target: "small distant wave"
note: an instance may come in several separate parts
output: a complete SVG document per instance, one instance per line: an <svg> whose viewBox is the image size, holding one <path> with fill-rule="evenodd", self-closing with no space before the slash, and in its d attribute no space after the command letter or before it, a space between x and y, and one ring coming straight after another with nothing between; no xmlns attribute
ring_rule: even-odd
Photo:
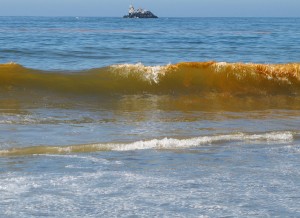
<svg viewBox="0 0 300 218"><path fill-rule="evenodd" d="M153 149L162 150L185 149L202 146L214 144L221 142L239 142L237 141L245 142L266 143L270 142L275 143L288 143L293 141L295 133L288 131L282 132L273 132L253 134L239 133L224 135L203 136L185 139L166 138L132 142L133 143L125 143L87 144L81 145L59 146L38 146L18 148L14 148L7 150L0 150L0 156L8 156L31 155L54 154L63 154L95 152L108 151L125 151L140 150Z"/></svg>
<svg viewBox="0 0 300 218"><path fill-rule="evenodd" d="M125 94L134 94L145 93L162 94L211 93L216 93L236 95L263 95L267 94L276 95L298 95L300 92L300 63L276 64L232 63L218 62L184 62L182 63L159 66L146 66L142 64L124 64L108 66L108 67L85 70L76 72L64 71L63 72L38 70L26 68L16 63L0 64L0 89L4 91L19 90L32 90L71 94L82 95L104 95L108 93Z"/></svg>

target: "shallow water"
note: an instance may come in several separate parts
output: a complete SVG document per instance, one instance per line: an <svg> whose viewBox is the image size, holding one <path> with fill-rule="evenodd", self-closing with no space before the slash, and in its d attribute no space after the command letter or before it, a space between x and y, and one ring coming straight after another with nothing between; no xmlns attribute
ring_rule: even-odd
<svg viewBox="0 0 300 218"><path fill-rule="evenodd" d="M299 216L300 180L299 170L300 140L300 69L299 60L300 38L299 18L161 18L154 20L108 18L38 17L0 17L0 217L7 217L66 217L125 216L208 217Z"/></svg>

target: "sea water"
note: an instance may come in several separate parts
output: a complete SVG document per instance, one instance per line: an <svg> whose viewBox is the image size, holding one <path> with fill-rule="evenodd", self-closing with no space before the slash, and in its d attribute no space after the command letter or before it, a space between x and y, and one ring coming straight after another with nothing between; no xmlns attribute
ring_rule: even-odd
<svg viewBox="0 0 300 218"><path fill-rule="evenodd" d="M76 17L0 17L0 217L154 217L296 217L300 215L300 62L300 18L174 18L140 19Z"/></svg>

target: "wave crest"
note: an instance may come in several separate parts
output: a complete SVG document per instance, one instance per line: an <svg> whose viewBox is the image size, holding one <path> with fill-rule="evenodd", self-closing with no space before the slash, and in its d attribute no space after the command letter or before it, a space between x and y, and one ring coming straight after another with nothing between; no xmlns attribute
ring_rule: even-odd
<svg viewBox="0 0 300 218"><path fill-rule="evenodd" d="M217 93L253 95L275 94L296 95L300 93L300 63L278 64L227 63L223 62L182 62L184 63L173 64L162 66L145 66L141 63L137 64L127 64L113 65L108 67L85 70L77 72L67 72L46 71L30 69L14 63L4 64L0 64L0 88L6 90L17 89L38 90L65 93L86 94L99 95L109 93L129 94L150 93L174 94L189 93L205 93L210 92Z"/></svg>
<svg viewBox="0 0 300 218"><path fill-rule="evenodd" d="M272 144L277 143L288 143L293 141L295 133L288 131L282 132L273 132L256 134L238 133L225 135L203 136L185 139L166 138L162 139L155 139L143 141L138 141L130 143L118 143L96 144L74 145L56 147L58 146L38 146L19 148L14 148L7 150L0 150L0 156L34 155L37 154L58 154L81 153L91 152L108 151L125 151L140 150L155 149L160 150L185 149L202 146L208 145L215 144L219 142L242 142L244 141L256 143L265 143L271 142Z"/></svg>

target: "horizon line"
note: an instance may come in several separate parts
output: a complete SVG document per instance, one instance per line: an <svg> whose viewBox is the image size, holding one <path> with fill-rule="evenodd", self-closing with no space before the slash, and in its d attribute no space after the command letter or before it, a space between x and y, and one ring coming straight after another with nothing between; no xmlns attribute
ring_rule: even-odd
<svg viewBox="0 0 300 218"><path fill-rule="evenodd" d="M157 18L300 18L300 16L160 16ZM100 18L120 18L124 19L123 16L99 16L95 15L91 16L87 15L0 15L0 17L81 17ZM137 18L135 19L146 19L147 21L147 18ZM148 19L152 19L150 18L148 18Z"/></svg>

